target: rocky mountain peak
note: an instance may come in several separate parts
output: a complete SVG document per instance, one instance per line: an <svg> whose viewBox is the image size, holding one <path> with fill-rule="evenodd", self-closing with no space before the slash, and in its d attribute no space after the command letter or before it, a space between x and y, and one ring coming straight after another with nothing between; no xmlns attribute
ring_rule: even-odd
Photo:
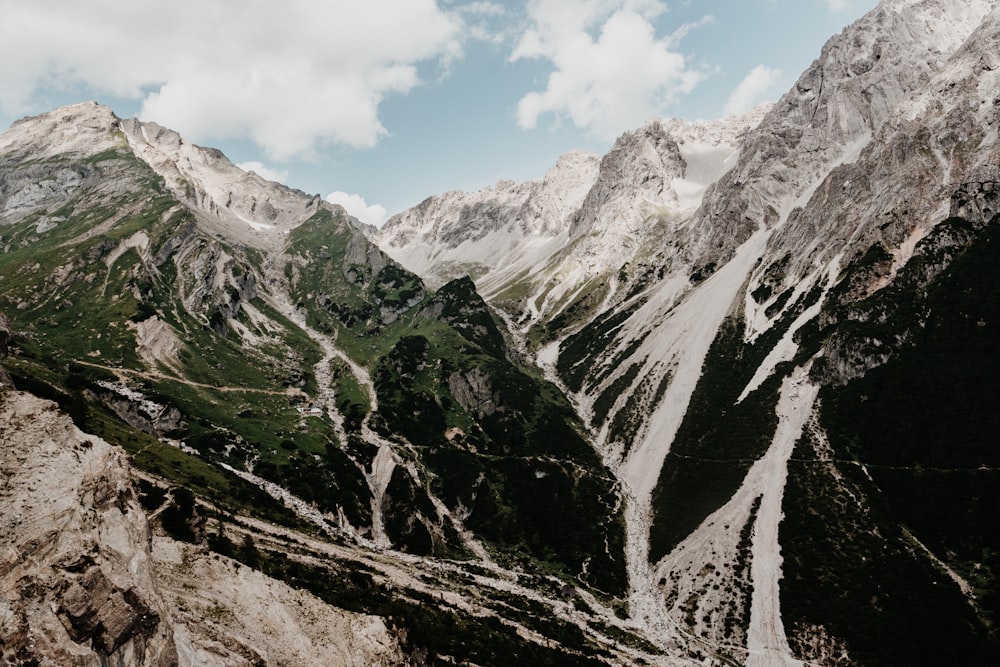
<svg viewBox="0 0 1000 667"><path fill-rule="evenodd" d="M264 179L253 172L247 172L234 165L219 150L204 148L187 142L176 132L154 123L130 119L120 123L130 148L158 174L163 177L167 185L177 198L191 203L204 214L207 221L220 225L249 245L275 246L283 234L316 212L323 204L321 199Z"/></svg>
<svg viewBox="0 0 1000 667"><path fill-rule="evenodd" d="M121 146L121 138L113 133L118 127L119 120L109 107L91 101L60 107L48 113L22 119L12 124L9 130L0 135L0 153L7 153L12 159L43 159L59 155L89 155Z"/></svg>
<svg viewBox="0 0 1000 667"><path fill-rule="evenodd" d="M655 243L664 223L675 224L696 209L706 188L731 166L743 136L763 118L771 105L764 105L736 117L711 121L689 121L681 119L655 119L619 137L608 154L602 157L576 150L563 155L541 180L515 184L505 181L475 193L452 192L429 198L413 209L393 217L382 230L377 240L393 258L432 281L441 282L470 269L480 288L488 293L502 292L510 278L538 271L559 274L557 293L578 289L580 281L608 271L616 271L639 251Z"/></svg>
<svg viewBox="0 0 1000 667"><path fill-rule="evenodd" d="M44 114L19 120L0 136L0 165L29 164L15 173L9 170L0 173L0 215L5 223L15 222L42 208L59 205L94 180L94 170L91 163L95 156L105 156L124 147L118 118L106 107L90 101L57 109ZM44 220L38 222L42 231L53 227L58 221ZM106 184L111 189L115 184Z"/></svg>
<svg viewBox="0 0 1000 667"><path fill-rule="evenodd" d="M755 130L748 134L737 164L712 187L717 193L706 198L706 204L695 217L692 225L699 230L688 250L697 265L719 265L758 228L771 228L784 222L795 208L802 207L831 170L856 160L885 122L903 112L973 32L996 1L923 0L884 3L829 40L820 55L770 111Z"/></svg>
<svg viewBox="0 0 1000 667"><path fill-rule="evenodd" d="M723 118L706 120L691 120L676 118L665 118L658 121L669 135L679 144L697 143L712 146L737 146L748 132L757 126L774 106L774 102L765 102L747 111Z"/></svg>
<svg viewBox="0 0 1000 667"><path fill-rule="evenodd" d="M465 273L471 273L479 277L502 262L535 262L542 256L535 252L539 245L553 240L568 229L570 216L577 210L597 176L600 159L592 153L574 151L564 155L541 179L517 183L505 180L473 193L454 191L428 198L415 207L391 218L380 231L377 238L382 248L407 268L420 274L434 284L440 284ZM465 258L460 262L452 261L459 253Z"/></svg>
<svg viewBox="0 0 1000 667"><path fill-rule="evenodd" d="M888 0L831 41L782 101L735 118L704 122L659 118L621 136L606 156L569 152L540 179L430 197L376 233L387 252L430 279L425 282L384 256L348 219L322 202L240 171L218 151L194 146L166 128L79 105L23 122L0 141L0 305L21 333L10 364L18 383L51 397L99 439L81 434L50 403L10 390L0 396L0 662L70 664L326 664L442 663L463 664L1000 664L1000 559L996 390L1000 367L997 291L992 284L1000 245L1000 0ZM46 150L46 127L81 149L37 163L31 147ZM114 441L127 449L142 481L135 488ZM341 604L370 616L334 613Z"/></svg>

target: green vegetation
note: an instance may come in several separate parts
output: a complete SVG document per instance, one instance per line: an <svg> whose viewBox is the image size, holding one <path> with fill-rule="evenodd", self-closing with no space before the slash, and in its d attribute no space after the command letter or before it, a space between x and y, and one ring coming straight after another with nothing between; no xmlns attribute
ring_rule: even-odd
<svg viewBox="0 0 1000 667"><path fill-rule="evenodd" d="M368 412L370 407L370 398L366 389L361 386L346 363L340 360L336 359L331 362L333 384L338 403L337 407L344 419L344 429L350 433L359 431L364 417Z"/></svg>
<svg viewBox="0 0 1000 667"><path fill-rule="evenodd" d="M613 339L613 333L624 324L632 314L642 306L644 301L638 299L627 307L617 311L610 310L599 315L585 327L578 332L566 338L560 345L560 353L557 363L557 370L567 387L574 391L580 391L589 374L594 371L594 362L606 348L607 341Z"/></svg>
<svg viewBox="0 0 1000 667"><path fill-rule="evenodd" d="M783 616L802 626L821 622L846 642L853 657L864 664L995 664L1000 658L1000 534L990 528L1000 523L1000 403L1000 290L991 278L1000 259L1000 218L980 230L961 218L942 222L919 246L916 254L892 285L857 303L842 298L830 312L831 327L824 332L844 359L875 366L842 386L826 386L820 394L821 424L828 435L833 461L818 461L813 440L800 442L790 469L782 535L787 546L782 593ZM845 271L839 294L853 294L881 255L877 249L863 255ZM976 598L974 607L910 535L973 585Z"/></svg>
<svg viewBox="0 0 1000 667"><path fill-rule="evenodd" d="M109 411L85 398L88 380L82 376L69 377L52 371L25 354L23 350L16 350L14 355L5 360L5 364L18 388L55 402L70 416L79 428L123 448L138 467L170 480L173 484L190 489L228 511L248 514L291 526L300 526L298 519L285 507L276 503L260 489L197 456L188 454L128 425Z"/></svg>
<svg viewBox="0 0 1000 667"><path fill-rule="evenodd" d="M385 508L386 528L394 544L416 553L461 554L461 544L451 527L438 516L427 495L432 492L453 509L472 509L466 524L508 558L531 568L552 569L570 577L584 572L587 582L613 594L624 590L623 529L613 480L582 436L571 407L555 388L511 363L500 327L468 277L452 280L432 295L425 292L419 280L358 241L357 233L333 214L323 211L291 234L291 249L296 258L288 269L294 299L307 313L311 327L336 334L337 344L355 360L371 368L380 409L370 424L388 438L402 438L411 443L429 487L424 489L399 472L392 479ZM368 402L346 372L335 373L349 430L358 428Z"/></svg>
<svg viewBox="0 0 1000 667"><path fill-rule="evenodd" d="M553 386L527 375L506 360L501 333L467 279L447 285L425 307L438 324L431 329L431 338L416 334L405 336L378 363L373 378L379 397L379 421L386 434L400 434L414 445L431 478L431 490L451 508L464 507L471 512L465 524L494 545L505 558L524 567L550 569L565 576L583 576L587 583L615 595L624 590L623 527L613 481L580 433L570 405Z"/></svg>
<svg viewBox="0 0 1000 667"><path fill-rule="evenodd" d="M642 368L642 363L633 363L626 371L607 386L594 402L594 413L593 422L595 426L602 426L607 419L608 414L614 403L634 382Z"/></svg>
<svg viewBox="0 0 1000 667"><path fill-rule="evenodd" d="M19 383L57 399L81 427L126 448L141 467L232 512L253 512L290 525L299 525L293 514L217 464L247 470L280 484L321 511L342 515L361 530L372 524L371 493L365 478L377 450L359 436L372 401L345 361L333 360L330 371L347 438L340 438L328 416L304 416L295 409L320 393L312 369L324 356L316 342L256 293L272 275L261 253L202 230L194 215L172 198L147 166L125 153L110 152L85 161L87 184L64 204L4 228L0 253L1 305L22 335L13 363ZM584 438L570 404L556 388L510 360L502 329L468 277L458 278L431 295L418 278L387 259L340 213L323 209L290 233L286 265L277 269L287 278L292 305L305 314L308 327L329 335L354 360L372 371L380 410L369 421L406 461L391 478L382 507L385 530L396 549L457 559L469 557L453 525L438 514L432 495L441 498L457 515L472 511L467 524L501 560L617 595L625 590L622 519L615 482ZM119 413L136 408L97 382L122 382L175 417L161 425ZM201 538L186 504L167 516L172 531L187 540ZM152 363L147 338L160 334L158 358ZM159 442L165 435L183 444L184 449ZM121 184L105 192L98 185L105 181Z"/></svg>

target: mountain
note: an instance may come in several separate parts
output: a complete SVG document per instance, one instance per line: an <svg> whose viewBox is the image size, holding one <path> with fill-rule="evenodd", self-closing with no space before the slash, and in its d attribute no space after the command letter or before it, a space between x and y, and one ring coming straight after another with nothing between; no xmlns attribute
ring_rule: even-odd
<svg viewBox="0 0 1000 667"><path fill-rule="evenodd" d="M414 208L392 217L375 237L381 248L404 266L433 282L445 280L457 273L472 274L480 291L510 314L514 327L533 338L551 338L548 332L566 324L549 321L572 303L575 309L596 310L601 303L630 288L618 283L646 279L655 271L653 258L664 238L671 236L673 223L696 208L705 189L732 165L741 135L760 121L769 104L741 116L715 121L654 120L635 131L622 135L604 158L577 152L564 155L540 181L517 184L506 181L476 193L453 192L429 198Z"/></svg>
<svg viewBox="0 0 1000 667"><path fill-rule="evenodd" d="M501 328L468 279L458 278L433 291L367 241L363 227L336 206L241 171L217 151L197 147L156 124L118 119L108 108L87 102L18 122L0 138L0 272L4 284L0 304L16 336L7 365L14 385L58 404L81 430L124 448L146 480L137 493L170 536L212 548L297 587L307 585L329 604L350 611L393 616L410 652L479 655L518 650L530 655L578 654L593 642L618 650L603 624L629 634L613 611L624 591L623 525L615 480L591 447L567 399L511 350ZM289 543L248 532L247 516L351 545L347 580L322 589L333 559L325 550L288 562ZM455 562L444 571L432 564L411 592L393 569L374 575L388 548L402 564L420 556ZM472 575L487 584L489 602L466 603L460 597L431 616L421 609L431 594L454 595ZM546 606L566 607L577 589L597 610L595 620L576 622ZM497 617L497 606L520 618L484 637L471 632L472 617ZM508 602L509 588L524 577L548 592L540 601ZM33 434L10 423L3 430L11 449ZM557 652L542 643L570 632L573 640ZM519 648L521 627L532 629L533 648ZM106 643L94 649L121 656L122 648ZM463 622L470 630L437 636ZM230 533L252 541L231 544Z"/></svg>
<svg viewBox="0 0 1000 667"><path fill-rule="evenodd" d="M271 183L155 124L117 118L100 104L77 105L18 122L0 137L0 341L8 341L0 433L3 450L3 654L7 662L108 664L321 664L335 654L346 664L527 664L788 665L997 664L1000 568L998 267L1000 168L1000 3L983 0L888 0L831 40L784 98L739 118L700 123L658 119L622 136L607 155L567 154L539 181L433 196L374 232L321 199Z"/></svg>
<svg viewBox="0 0 1000 667"><path fill-rule="evenodd" d="M995 285L989 266L995 224L997 167L996 43L998 12L993 2L885 2L833 40L787 94L733 137L712 175L712 182L685 202L659 186L619 207L650 174L651 154L678 171L689 164L682 127L655 122L620 138L601 166L621 160L565 224L566 236L542 263L510 273L510 289L498 284L496 271L476 279L488 302L505 311L538 363L568 391L625 491L631 610L656 636L706 654L735 644L734 659L750 663L905 664L949 662L989 663L996 654L993 526L997 517L995 455L988 444L997 434L993 313ZM421 214L421 206L392 219L382 232L386 251L406 264L412 246L393 243L399 230ZM622 227L621 209L638 215L642 199L655 205L661 225L645 236L642 226ZM588 266L595 282L586 286L552 267ZM419 252L433 257L432 234L441 227L427 227ZM595 232L587 245L568 241L584 224ZM663 141L638 141L655 127L664 128ZM452 236L449 249L470 241Z"/></svg>

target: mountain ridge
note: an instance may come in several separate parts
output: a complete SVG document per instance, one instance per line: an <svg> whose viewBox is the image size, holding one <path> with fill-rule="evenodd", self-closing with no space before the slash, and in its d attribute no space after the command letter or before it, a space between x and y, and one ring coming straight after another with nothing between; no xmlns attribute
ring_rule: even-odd
<svg viewBox="0 0 1000 667"><path fill-rule="evenodd" d="M16 333L6 365L16 385L55 400L79 425L125 448L141 472L138 493L168 554L157 567L175 568L193 559L228 583L241 563L272 596L289 599L279 582L310 589L314 606L371 614L380 660L411 663L544 664L992 664L1000 654L997 543L996 377L1000 377L995 269L1000 182L999 87L1000 5L987 1L897 0L884 3L835 37L782 100L741 119L705 124L658 120L623 135L606 157L569 154L541 180L429 198L376 234L323 201L252 176L155 124L119 120L93 104L58 110L0 135L0 304ZM223 618L240 610L229 583L212 594ZM83 637L104 657L132 652L95 635ZM217 632L260 654L228 620ZM162 611L198 625L198 611ZM404 265L429 272L426 283Z"/></svg>
<svg viewBox="0 0 1000 667"><path fill-rule="evenodd" d="M732 351L763 364L733 388L737 405L762 386L773 394L756 408L771 411L789 391L775 384L793 363L809 362L801 340L834 317L824 302L863 299L890 285L929 232L966 202L989 213L996 210L983 200L996 158L996 113L988 91L995 75L987 45L995 41L996 3L885 3L828 43L820 57L747 137L737 164L707 189L702 206L673 233L673 248L660 249L650 263L660 271L617 298L606 284L596 297L561 302L562 316L553 318L564 336L547 345L544 335L526 337L568 390L595 432L596 443L614 470L619 466L649 494L648 472L661 466L644 454L643 441L666 462L654 494L654 505L681 501L663 480L694 473L675 437L688 437L687 397L698 398L695 381L713 365L712 331L726 332L726 322L736 322L744 347L761 349L756 353ZM851 382L894 354L898 344L874 341L878 351L857 351L858 338L847 344L835 333L827 357L821 357L800 385L815 393L817 384ZM631 581L697 581L693 574L709 558L703 548L682 548L658 564L656 576L644 573L642 536L649 524L645 511L638 511L626 525L637 526L638 540L632 553ZM692 623L724 640L722 617L731 618L716 598L682 586L669 596L678 615L696 599L710 624ZM692 534L688 540L714 541L719 553L738 553L740 526L760 523L760 500L747 495L741 512L726 519L729 537ZM863 281L849 288L843 278L874 244L889 256L872 271L850 273ZM634 590L632 604L656 619L658 591ZM513 304L486 287L486 297L520 323L522 302ZM764 422L753 459L764 453L771 425ZM753 629L763 620L764 608L755 600L750 622ZM710 561L739 580L741 567ZM773 559L774 545L757 554L756 563ZM968 217L983 226L991 216L970 211ZM937 253L930 238L917 256ZM924 162L918 151L927 150L938 164ZM785 660L791 652L783 647L771 660ZM665 417L648 413L659 401ZM756 474L741 463L739 477ZM631 267L622 264L620 278L628 278ZM669 618L655 621L667 633ZM661 542L654 560L666 557ZM774 488L762 498L773 503ZM968 164L960 149L977 161ZM771 504L771 526L778 523ZM815 410L805 403L797 411ZM706 518L699 508L691 516Z"/></svg>

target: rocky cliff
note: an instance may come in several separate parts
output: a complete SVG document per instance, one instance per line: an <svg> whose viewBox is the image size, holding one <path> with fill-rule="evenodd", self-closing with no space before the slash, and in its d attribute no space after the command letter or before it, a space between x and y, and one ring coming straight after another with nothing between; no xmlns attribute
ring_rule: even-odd
<svg viewBox="0 0 1000 667"><path fill-rule="evenodd" d="M3 595L0 610L2 633L0 641L4 658L12 664L147 665L173 665L178 661L170 610L157 586L150 551L152 534L133 488L124 454L101 439L81 433L52 403L21 392L7 390L0 394L0 447L4 483L0 497L0 534L5 550L1 566Z"/></svg>
<svg viewBox="0 0 1000 667"><path fill-rule="evenodd" d="M0 273L5 285L0 302L20 334L8 365L17 386L54 401L78 427L126 450L145 475L142 498L168 533L313 593L328 605L379 618L343 622L409 654L456 656L580 656L591 641L618 655L633 650L611 640L605 625L630 634L616 613L625 585L620 502L615 482L581 432L580 421L559 389L526 366L469 279L454 279L434 291L375 247L342 209L236 169L219 151L197 147L159 126L120 119L103 106L85 102L19 122L0 138ZM350 565L326 571L344 560L323 546L289 561L293 540L268 537L259 549L244 524L248 517L350 543ZM593 604L594 615L572 617L559 587L518 585L529 611L503 612L506 586L522 577L566 577ZM429 569L422 580L398 591L387 574L376 583L367 572L383 565L382 551L390 550L389 562L421 563L418 558L457 560L459 573ZM236 623L204 631L229 637L225 655L275 662L277 654ZM174 630L179 656L191 654L180 635L200 637L192 614L178 613L185 621ZM469 605L465 576L473 571L489 592L484 601ZM422 607L430 595L448 595L454 600L429 618ZM228 578L212 595L232 601L241 578ZM486 616L500 625L492 635L475 633L472 619ZM211 557L188 549L182 561ZM367 661L362 644L346 651ZM230 533L249 539L232 544Z"/></svg>
<svg viewBox="0 0 1000 667"><path fill-rule="evenodd" d="M759 122L770 106L766 105L742 116L716 121L655 120L619 138L604 158L574 152L563 156L542 180L519 184L504 182L475 193L454 192L432 198L390 219L376 237L382 248L399 262L432 281L464 273L474 276L479 289L512 317L523 330L544 322L575 306L592 314L598 304L624 297L634 286L619 283L648 280L652 271L649 260L659 249L660 239L674 235L676 225L696 209L706 188L732 165L744 133Z"/></svg>
<svg viewBox="0 0 1000 667"><path fill-rule="evenodd" d="M386 665L407 663L395 637L379 618L345 612L208 550L154 534L139 499L125 452L81 431L54 404L22 392L6 391L0 394L0 467L5 481L0 494L0 536L6 548L0 566L0 652L5 664L72 665L231 665L296 664Z"/></svg>
<svg viewBox="0 0 1000 667"><path fill-rule="evenodd" d="M998 140L996 43L997 3L925 0L884 3L829 42L796 85L723 152L721 141L699 188L667 188L696 163L671 124L652 125L622 136L607 157L568 233L574 237L535 272L521 270L510 289L491 289L502 268L478 279L490 301L507 312L541 365L562 383L592 430L593 440L625 489L631 613L657 635L706 657L714 653L748 664L891 664L895 655L915 664L950 659L985 665L998 653L992 625L995 582L988 536L964 522L966 534L947 528L958 516L995 517L1000 506L986 488L995 475L994 458L982 444L997 427L981 397L994 385L974 365L993 368L992 279L986 275L996 223L994 195ZM947 620L910 611L931 598ZM924 407L918 420L903 406L909 401ZM951 415L960 404L965 423L957 428ZM879 418L893 425L890 438L875 425ZM651 218L641 201L662 203ZM947 650L927 637L950 637ZM947 400L934 388L950 386Z"/></svg>

